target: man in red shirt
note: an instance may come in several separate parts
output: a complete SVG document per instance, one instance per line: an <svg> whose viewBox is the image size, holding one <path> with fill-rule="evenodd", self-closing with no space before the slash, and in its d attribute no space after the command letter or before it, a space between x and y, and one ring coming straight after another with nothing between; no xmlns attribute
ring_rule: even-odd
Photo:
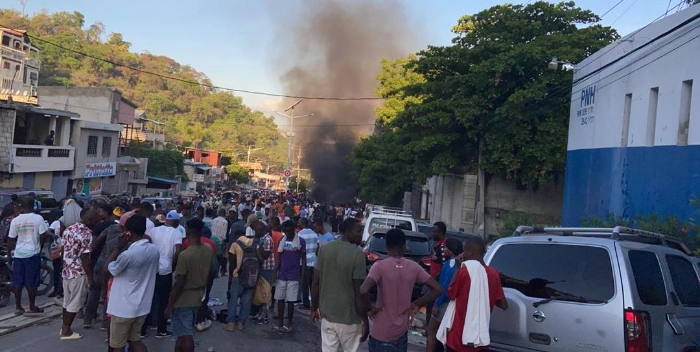
<svg viewBox="0 0 700 352"><path fill-rule="evenodd" d="M446 236L446 224L442 221L434 223L432 233L432 238L434 246L433 249L433 254L430 261L429 275L437 281L439 281L439 277L444 260L445 262L444 253L445 243L447 239ZM431 312L434 305L434 301L430 301L426 306L426 312ZM431 314L426 314L426 326L430 324ZM423 294L427 293L427 287L423 289Z"/></svg>
<svg viewBox="0 0 700 352"><path fill-rule="evenodd" d="M466 346L462 342L462 338L471 286L471 280L468 271L466 267L461 266L462 261L475 260L481 263L484 267L488 279L489 303L491 312L495 306L505 310L508 306L503 289L501 284L500 275L497 270L485 265L483 260L485 252L485 243L480 237L474 236L468 236L464 243L464 251L457 259L460 264L460 267L456 273L454 278L448 289L448 298L455 301L455 312L451 328L447 334L447 351L464 352L489 351L489 346L475 347Z"/></svg>

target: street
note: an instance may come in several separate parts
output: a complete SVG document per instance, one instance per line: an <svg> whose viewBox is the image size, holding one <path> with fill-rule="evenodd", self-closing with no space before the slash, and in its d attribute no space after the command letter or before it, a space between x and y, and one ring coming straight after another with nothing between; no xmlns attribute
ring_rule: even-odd
<svg viewBox="0 0 700 352"><path fill-rule="evenodd" d="M271 325L259 326L248 323L244 331L229 332L224 330L222 324L214 321L208 330L203 332L195 332L196 351L273 351L282 349L286 352L296 352L321 351L321 342L319 330L309 322L308 311L296 309L294 318L295 332L291 334L283 334L272 331ZM58 335L61 325L60 314L51 318L34 318L32 325L3 335L0 329L0 352L27 352L40 351L63 352L88 351L107 351L106 332L99 331L99 323L89 330L82 329L82 319L76 319L73 325L74 330L84 336L81 340L63 341L59 340ZM149 331L149 336L143 339L150 352L160 352L173 351L175 338L156 339L154 331ZM212 291L212 297L226 302L225 288L227 277L216 279ZM14 299L9 305L0 309L0 326L6 326L5 317L14 311ZM409 332L409 339L414 345L409 345L409 351L423 351L417 345L416 337ZM37 297L37 305L42 306L52 301L45 296ZM219 311L226 306L215 306L214 310ZM368 346L365 342L360 350L366 351Z"/></svg>

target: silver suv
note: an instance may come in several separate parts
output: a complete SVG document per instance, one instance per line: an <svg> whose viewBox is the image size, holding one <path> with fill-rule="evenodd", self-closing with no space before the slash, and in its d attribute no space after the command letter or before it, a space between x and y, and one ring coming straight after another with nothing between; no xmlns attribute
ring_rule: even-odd
<svg viewBox="0 0 700 352"><path fill-rule="evenodd" d="M508 302L508 310L494 310L490 326L492 351L625 351L632 352L657 351L700 352L700 268L697 260L683 243L659 234L621 227L611 228L534 228L520 225L512 237L499 239L490 248L485 258L488 265L499 271Z"/></svg>

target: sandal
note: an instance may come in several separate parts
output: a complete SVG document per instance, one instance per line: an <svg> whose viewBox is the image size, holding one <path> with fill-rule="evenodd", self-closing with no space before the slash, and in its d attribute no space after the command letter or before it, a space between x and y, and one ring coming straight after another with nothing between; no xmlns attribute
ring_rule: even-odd
<svg viewBox="0 0 700 352"><path fill-rule="evenodd" d="M22 308L18 309L16 309L14 313L15 316L20 316L24 314L25 312L26 311Z"/></svg>
<svg viewBox="0 0 700 352"><path fill-rule="evenodd" d="M77 333L78 332L73 332L72 335L66 336L60 335L60 340L73 340L82 339L83 336Z"/></svg>
<svg viewBox="0 0 700 352"><path fill-rule="evenodd" d="M24 314L32 315L39 314L43 314L44 312L44 310L42 308L36 307L33 309L31 309L27 312Z"/></svg>

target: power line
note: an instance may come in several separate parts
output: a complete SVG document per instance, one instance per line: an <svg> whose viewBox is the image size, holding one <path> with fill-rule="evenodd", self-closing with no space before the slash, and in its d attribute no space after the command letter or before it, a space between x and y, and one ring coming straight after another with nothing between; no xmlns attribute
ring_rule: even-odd
<svg viewBox="0 0 700 352"><path fill-rule="evenodd" d="M212 89L241 93L274 97L288 98L310 100L346 101L359 101L382 100L384 98L376 97L322 97L271 93L242 89L237 89L205 84L200 82L183 79L141 69L96 56L77 50L65 47L59 44L37 37L33 35L27 34L27 36L33 39L82 56L99 61L145 74L153 75L161 78ZM16 30L11 27L0 24L0 27Z"/></svg>
<svg viewBox="0 0 700 352"><path fill-rule="evenodd" d="M621 0L619 1L604 13L600 16L601 19L609 13L624 1L625 0Z"/></svg>
<svg viewBox="0 0 700 352"><path fill-rule="evenodd" d="M669 13L680 6L680 4L668 9L662 14L644 26L630 33L627 37L631 37L643 30L660 19L664 17ZM604 52L599 55L602 56L613 50L623 43L625 41L619 40L614 45ZM576 68L579 70L583 69L592 63L594 61L591 61L586 64Z"/></svg>
<svg viewBox="0 0 700 352"><path fill-rule="evenodd" d="M611 27L627 13L639 0L634 0L632 4L617 17L610 25Z"/></svg>

